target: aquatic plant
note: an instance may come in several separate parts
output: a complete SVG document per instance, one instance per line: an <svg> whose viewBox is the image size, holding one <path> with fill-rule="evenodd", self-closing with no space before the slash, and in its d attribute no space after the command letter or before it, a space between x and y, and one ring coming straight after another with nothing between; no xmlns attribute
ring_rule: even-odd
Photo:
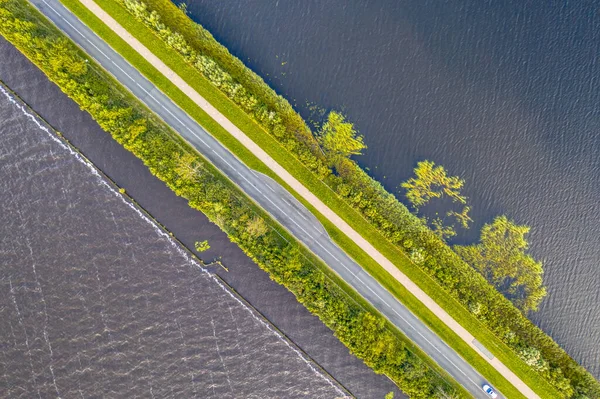
<svg viewBox="0 0 600 399"><path fill-rule="evenodd" d="M199 252L203 252L211 248L207 240L203 240L205 241L196 241L194 245L195 249Z"/></svg>
<svg viewBox="0 0 600 399"><path fill-rule="evenodd" d="M491 283L525 313L537 309L541 301L546 296L546 290L542 283L543 268L541 262L537 261L524 252L528 249L528 243L525 236L529 231L529 226L518 225L511 221L505 216L500 216L482 228L480 242L472 245L454 247L455 251L469 264L481 273Z"/></svg>

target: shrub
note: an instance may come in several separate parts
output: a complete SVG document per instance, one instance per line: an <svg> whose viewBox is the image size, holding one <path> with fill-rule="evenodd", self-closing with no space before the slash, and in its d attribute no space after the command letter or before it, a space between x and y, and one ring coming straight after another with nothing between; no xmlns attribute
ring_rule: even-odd
<svg viewBox="0 0 600 399"><path fill-rule="evenodd" d="M235 243L277 282L287 287L307 308L321 319L349 349L377 372L386 374L403 390L415 398L427 398L456 393L454 389L410 350L398 334L389 329L384 318L367 310L352 299L340 286L325 274L326 266L308 252L296 241L277 230L276 223L266 214L259 209L208 162L130 95L95 63L85 61L87 57L26 2L19 0L0 0L0 33L20 50L85 111L89 112L99 125L126 148L142 160L152 173L167 184L176 194L187 199L191 207L201 211L222 228ZM192 53L178 37L171 42ZM149 19L160 26L158 17L151 13ZM145 8L138 4L135 12L145 12ZM203 241L198 247L204 248L209 244Z"/></svg>
<svg viewBox="0 0 600 399"><path fill-rule="evenodd" d="M198 252L203 252L211 248L207 240L203 240L205 241L199 241L195 242L195 250Z"/></svg>
<svg viewBox="0 0 600 399"><path fill-rule="evenodd" d="M353 161L347 158L327 159L310 129L288 102L214 39L208 31L194 23L167 0L114 0L124 5L137 18L153 30L161 38L177 34L185 39L185 45L179 38L166 40L167 44L178 51L192 65L236 104L241 104L235 97L251 99L252 108L241 106L253 119L352 207L359 212L386 238L404 252L422 270L431 277L450 295L468 309L477 310L473 314L518 355L522 348L536 348L548 368L532 368L546 379L566 397L585 395L592 398L600 398L600 383L573 359L546 334L528 319L478 273L461 259L452 249L380 184L372 178ZM418 251L406 247L402 244L410 241Z"/></svg>

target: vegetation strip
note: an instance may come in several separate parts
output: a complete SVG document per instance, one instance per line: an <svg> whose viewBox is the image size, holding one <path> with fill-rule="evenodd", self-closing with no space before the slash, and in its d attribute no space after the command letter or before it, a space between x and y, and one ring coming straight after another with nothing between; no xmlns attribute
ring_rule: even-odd
<svg viewBox="0 0 600 399"><path fill-rule="evenodd" d="M265 130L249 128L248 134L267 151L278 152L282 147L272 146L273 138L283 146L285 154L279 158L269 153L290 171L368 240L433 298L480 341L542 396L557 397L600 397L600 384L548 336L533 324L514 306L494 289L482 276L469 266L378 183L372 179L353 162L346 158L332 159L322 152L317 141L301 118L288 103L212 38L206 30L195 24L167 0L146 0L144 4L136 0L100 0L99 3L115 12L114 1L118 1L172 48L177 51L186 62L199 72L232 101L240 106L234 113L243 110L249 115L239 116L239 121L246 122L249 116ZM398 250L410 256L412 260L421 260L420 253L425 255L421 262L408 263ZM305 174L307 167L313 172L312 177ZM432 280L446 291L441 291ZM268 139L264 132L271 134Z"/></svg>
<svg viewBox="0 0 600 399"><path fill-rule="evenodd" d="M527 355L527 358L529 362L531 358L535 360L535 356L537 356L539 356L539 352L537 352L537 355L536 355L536 351L533 348L529 347L523 347L525 348L521 348L521 353ZM496 353L497 357L506 357L507 354L511 354L509 350L509 349L502 345L501 344L499 349L500 355L497 354L499 353ZM522 361L514 356L513 355L513 360L516 360L516 366L522 368L524 372L532 372L521 362ZM139 29L130 29L131 32L134 33L139 37L139 35L143 29L141 29L140 31L139 26L136 27ZM550 388L547 390L552 394L549 394L553 397L558 395L555 391L546 385L546 388ZM102 3L107 3L102 5L106 6L104 7L110 7L110 3L113 3L110 1L102 0ZM188 75L186 75L182 75L182 76L186 76L186 80L189 82L188 76L189 75L193 75L193 73L191 74L188 73ZM135 27L135 21L130 21L132 27ZM343 240L343 237L338 237L338 242L340 242L340 240ZM433 294L439 294L443 297L443 293L440 293L436 292ZM536 377L539 381L539 378L538 377L534 375L533 378L536 379ZM352 252L346 247L345 247L349 253ZM175 8L172 5L168 4L171 8ZM182 43L179 41L173 41L176 43ZM448 298L442 298L442 300L446 300L446 302ZM482 337L478 337L480 341L484 341L480 338ZM542 385L544 385L544 381L542 379ZM494 381L493 378L490 378L490 380ZM373 271L370 270L372 274L374 274ZM499 342L495 342L496 346L498 343ZM174 54L171 54L171 58L173 55ZM229 105L232 103L228 102ZM422 315L420 316L423 318L424 318ZM428 282L431 284L431 281ZM394 291L392 288L391 291ZM288 157L289 159L289 155L288 153ZM384 279L384 283L385 285L385 281ZM388 288L389 290L389 286L388 284ZM539 360L537 363L539 364ZM354 254L353 257L354 255L356 259L356 257ZM464 356L467 357L468 359L468 356ZM156 42L155 39L154 42ZM263 132L262 132L263 134L265 133ZM457 303L453 304L456 305L456 304ZM477 357L476 354L475 357ZM152 1L154 0L149 0ZM214 86L213 89L214 91ZM533 354L533 358L532 356Z"/></svg>
<svg viewBox="0 0 600 399"><path fill-rule="evenodd" d="M112 179L101 170L62 134L32 108L14 91L0 79L0 88L8 92L12 97L18 101L19 105L26 108L28 113L32 114L46 126L52 133L56 135L61 142L80 157L95 170L95 172L111 185L111 188L123 195L125 199L133 205L147 218L179 245L180 248L191 258L200 265L206 268L216 263L220 264L220 261L214 261L207 263L201 259L189 248L182 242L164 225L152 215L140 204ZM282 331L249 302L239 294L237 290L215 272L210 274L230 291L235 296L236 300L240 301L273 330L292 347L301 353L315 367L323 374L336 383L349 395L352 395L337 379L326 370L312 357L296 344ZM197 252L202 252L210 248L206 240L201 242L196 242L195 248ZM197 249L199 243L201 248Z"/></svg>
<svg viewBox="0 0 600 399"><path fill-rule="evenodd" d="M522 397L522 395L491 366L486 362L451 330L442 323L419 301L406 289L401 285L380 266L361 250L328 220L321 216L320 219L328 230L330 234L338 243L342 243L345 250L356 260L364 266L373 275L410 309L415 313L431 327L469 362L478 365L477 369L500 389L513 397ZM136 62L135 58L129 55L135 52L119 40L117 36L109 32L102 35L114 48L121 49L124 56L130 60L141 71L151 77L156 71L144 61ZM90 26L100 32L107 29L103 22L98 20L76 1L62 1L73 8L71 9ZM189 104L189 99L181 94L177 89L169 88L169 85L162 86L158 85L162 90L176 100L184 97ZM198 117L202 113L195 112L194 107L183 107L184 109L204 126L206 121ZM315 213L314 209L304 201L305 205ZM180 105L185 103L180 101Z"/></svg>
<svg viewBox="0 0 600 399"><path fill-rule="evenodd" d="M188 199L190 206L203 212L216 224L276 281L286 286L307 308L321 319L350 350L378 372L386 374L406 392L415 398L438 397L462 397L466 396L443 372L396 330L391 329L387 322L375 312L373 308L284 230L175 133L134 98L108 74L66 38L28 3L18 0L0 0L0 33L46 73L48 77L85 110L116 140L142 160L153 174L165 182L175 193Z"/></svg>

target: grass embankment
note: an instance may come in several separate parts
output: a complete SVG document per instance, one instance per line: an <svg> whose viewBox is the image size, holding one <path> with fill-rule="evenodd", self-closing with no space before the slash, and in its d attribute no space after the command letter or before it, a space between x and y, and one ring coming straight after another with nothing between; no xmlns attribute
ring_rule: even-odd
<svg viewBox="0 0 600 399"><path fill-rule="evenodd" d="M118 4L110 0L95 0L98 4L230 120L250 137L299 180L358 231L416 283L510 368L535 390L541 397L556 397L560 396L548 383L533 372L505 345L501 342L460 304L437 287L437 283L408 260L404 254L376 230L372 225L320 180L296 158L213 85L188 64L177 52L167 46L146 26L132 18L130 14ZM340 231L300 198L299 198L321 221L333 239L437 333L504 393L510 397L522 397L518 391L502 377L483 359L443 324L402 286ZM159 87L164 92L248 165L268 175L282 183L270 170L219 126L187 97L85 8L76 0L61 0L77 15Z"/></svg>
<svg viewBox="0 0 600 399"><path fill-rule="evenodd" d="M366 301L352 290L324 264L291 236L178 135L154 115L125 89L26 2L19 0L0 0L0 33L23 53L84 110L88 112L113 138L143 161L152 173L167 184L176 194L188 199L190 206L203 212L215 223L276 281L286 286L309 310L320 318L350 350L378 372L386 374L406 392L415 397L435 397L443 393L467 396L448 376L398 331L394 330Z"/></svg>
<svg viewBox="0 0 600 399"><path fill-rule="evenodd" d="M364 235L377 247L380 237L402 254L420 249L425 251L427 258L418 264L419 270L432 278L456 303L460 303L475 320L481 320L490 333L503 343L497 356L502 359L509 349L516 367L533 374L533 379L540 378L541 383L550 382L552 395L558 392L563 397L570 396L600 398L600 384L547 335L533 324L479 275L428 229L377 182L371 178L352 161L336 162L335 168L340 174L335 175L327 164L333 160L325 158L308 127L287 101L278 95L259 77L233 56L204 29L191 21L168 0L145 0L150 6L151 15L144 5L136 0L113 0L127 5L131 14L145 23L158 38L164 41L216 87L243 110L293 157L300 160L299 167L309 170L326 184L321 184L348 205L350 214L341 215L352 219L353 212L377 230L380 236ZM526 357L530 366L519 360L518 352ZM467 309L478 309L477 318L473 317ZM530 356L537 353L537 361Z"/></svg>
<svg viewBox="0 0 600 399"><path fill-rule="evenodd" d="M332 238L353 258L438 334L500 390L511 397L523 396L488 363L447 327L430 311L377 263L336 227L293 191L267 167L195 104L143 58L76 0L60 0L67 6L90 27L179 105L184 110L249 166L272 177L292 193L312 212L317 216ZM157 41L153 33L140 23L131 19L128 13L117 4L110 1L96 1L123 26L172 69L176 71L189 84L247 134L250 129L254 133L249 136L287 169L296 168L308 179L314 180L314 175L295 158L268 135L250 118L217 89L188 65L172 50ZM421 284L435 284L432 280L418 269L397 249L391 247L386 255L389 259L393 256L398 258L395 264L404 263L400 269L404 271L408 266L421 276ZM341 201L328 187L318 181L314 184L334 200ZM358 214L358 218L372 234L380 234ZM351 210L343 200L340 205ZM296 172L294 175L302 181ZM439 298L447 298L441 294Z"/></svg>

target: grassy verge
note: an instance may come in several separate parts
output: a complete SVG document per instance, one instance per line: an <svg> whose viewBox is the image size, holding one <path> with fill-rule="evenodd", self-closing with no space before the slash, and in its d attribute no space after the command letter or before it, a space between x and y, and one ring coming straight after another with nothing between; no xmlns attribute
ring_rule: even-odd
<svg viewBox="0 0 600 399"><path fill-rule="evenodd" d="M312 131L286 100L275 92L259 77L233 56L202 27L196 24L168 0L127 0L112 0L128 9L131 15L143 23L166 44L178 52L184 59L243 110L288 151L302 161L301 165L306 167L333 189L336 193L403 253L413 254L415 250L425 251L426 260L418 265L420 270L429 275L452 297L468 309L480 305L477 317L490 331L517 354L540 353L540 360L532 370L556 388L563 397L581 397L600 398L600 383L564 351L554 340L528 320L518 309L457 255L445 242L439 239L386 190L355 163L346 159L333 160L321 151ZM336 173L330 168L333 161Z"/></svg>
<svg viewBox="0 0 600 399"><path fill-rule="evenodd" d="M292 237L180 137L153 114L94 62L89 62L88 57L27 3L19 0L0 0L0 32L44 72L54 82L96 120L112 137L144 162L151 172L163 181L177 194L189 200L190 206L203 212L224 231L276 281L286 286L313 313L319 316L351 350L377 371L385 373L404 390L419 398L437 396L442 388L447 393L460 394L460 387L455 388L451 379L397 331L391 331L368 303L347 286L324 264ZM260 225L266 223L265 228L252 231L247 227L249 222Z"/></svg>
<svg viewBox="0 0 600 399"><path fill-rule="evenodd" d="M276 141L224 95L190 66L173 50L167 47L146 27L134 19L119 5L110 0L97 0L98 4L197 91L316 195L343 218L444 308L450 314L542 397L559 397L558 393L543 379L531 370L505 345L500 341L459 303L445 294L434 281L409 261L401 251L386 240L374 227L333 192ZM483 359L454 334L375 262L334 226L308 206L311 211L317 215L334 240L348 253L442 337L504 393L512 397L519 397L518 392ZM248 165L282 182L264 165L211 119L163 76L151 66L75 0L61 0L76 14L186 111Z"/></svg>

